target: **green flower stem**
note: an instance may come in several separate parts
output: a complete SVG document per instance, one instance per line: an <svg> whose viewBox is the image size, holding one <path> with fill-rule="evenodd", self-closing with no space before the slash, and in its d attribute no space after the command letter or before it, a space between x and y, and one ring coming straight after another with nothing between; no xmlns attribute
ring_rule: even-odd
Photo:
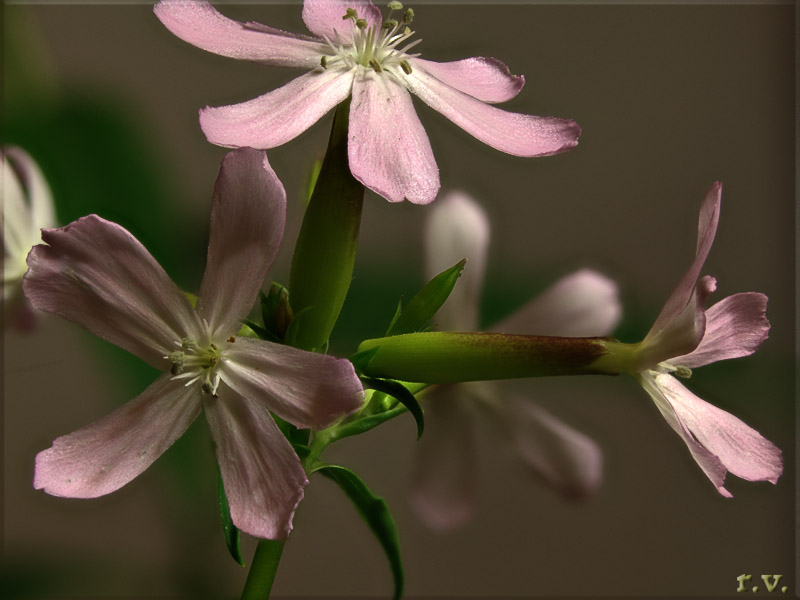
<svg viewBox="0 0 800 600"><path fill-rule="evenodd" d="M293 256L290 275L290 300L297 322L293 327L292 339L286 340L294 346L307 350L324 349L340 312L351 282L358 239L364 193L364 186L353 177L349 168L347 149L347 133L350 100L346 100L337 108L326 154L305 214Z"/></svg>
<svg viewBox="0 0 800 600"><path fill-rule="evenodd" d="M261 539L258 543L241 598L243 600L263 600L269 598L284 546L286 540L275 540Z"/></svg>
<svg viewBox="0 0 800 600"><path fill-rule="evenodd" d="M362 370L368 376L433 384L560 375L587 374L616 374L622 372L623 360L614 360L613 353L626 353L629 346L606 338L567 338L486 333L424 332L367 340L359 346L358 353L378 348L377 352Z"/></svg>

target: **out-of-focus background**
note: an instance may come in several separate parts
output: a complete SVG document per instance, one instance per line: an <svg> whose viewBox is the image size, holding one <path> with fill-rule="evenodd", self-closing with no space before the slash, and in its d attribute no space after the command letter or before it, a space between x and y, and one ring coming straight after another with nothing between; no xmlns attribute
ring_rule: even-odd
<svg viewBox="0 0 800 600"><path fill-rule="evenodd" d="M443 187L464 189L480 201L492 220L493 235L482 315L488 326L573 269L590 265L619 281L626 309L617 337L627 342L641 339L694 253L698 204L714 180L724 181L721 227L704 272L718 277L717 299L742 290L768 294L771 336L755 356L697 370L688 384L699 396L738 416L783 449L786 466L778 485L727 480L734 499L720 497L643 391L629 379L596 377L520 381L517 388L598 441L605 455L605 479L596 495L581 503L565 503L506 456L495 437L482 435L479 456L480 504L476 519L458 531L438 536L416 520L407 503L416 428L408 415L368 434L333 445L326 457L352 468L389 503L399 526L409 596L495 596L734 597L742 573L766 594L760 575L782 575L783 597L797 595L795 546L794 213L794 7L793 3L723 4L435 4L413 3L422 56L442 61L482 55L498 57L528 82L506 110L575 118L584 129L578 149L555 157L523 160L489 149L415 99L439 164ZM299 73L214 56L174 38L154 16L150 4L4 4L2 140L26 147L52 183L62 224L92 212L125 225L144 243L185 290L196 290L202 273L212 190L224 149L207 144L196 119L199 107L242 102L279 86ZM57 499L31 489L34 456L55 438L87 424L140 393L155 375L140 361L55 317L44 317L32 333L4 332L4 514L2 587L7 597L238 597L247 572L229 558L218 521L214 452L203 418L141 477L109 497L93 500ZM274 589L275 596L388 596L392 580L380 548L336 486L314 477L296 517ZM401 294L407 298L422 284L421 230L429 208L388 202L368 192L353 286L331 347L343 356L352 352L361 338L382 335ZM292 246L301 222L305 181L314 159L324 151L331 115L297 139L268 153L286 188L290 203L285 241L270 277L287 284ZM219 4L226 16L304 33L299 4ZM245 538L242 549L249 563L255 541Z"/></svg>

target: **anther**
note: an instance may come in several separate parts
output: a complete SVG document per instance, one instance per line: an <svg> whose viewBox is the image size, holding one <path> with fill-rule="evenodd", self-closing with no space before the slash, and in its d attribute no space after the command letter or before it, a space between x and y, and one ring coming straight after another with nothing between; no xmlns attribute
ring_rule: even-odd
<svg viewBox="0 0 800 600"><path fill-rule="evenodd" d="M369 60L369 66L373 68L373 69L376 73L380 73L382 72L382 68L380 64L374 59Z"/></svg>
<svg viewBox="0 0 800 600"><path fill-rule="evenodd" d="M391 0L387 5L390 10L402 10L403 6L402 3L396 0Z"/></svg>
<svg viewBox="0 0 800 600"><path fill-rule="evenodd" d="M692 371L690 368L683 366L678 366L675 371L675 375L682 378L687 379L692 376Z"/></svg>
<svg viewBox="0 0 800 600"><path fill-rule="evenodd" d="M403 23L405 24L409 24L412 22L415 15L414 10L411 8L407 8L403 15Z"/></svg>
<svg viewBox="0 0 800 600"><path fill-rule="evenodd" d="M347 8L346 13L342 18L342 20L352 19L354 20L358 18L356 10L352 8Z"/></svg>
<svg viewBox="0 0 800 600"><path fill-rule="evenodd" d="M367 27L368 23L365 19L360 18L355 21L356 26L360 29L363 30Z"/></svg>
<svg viewBox="0 0 800 600"><path fill-rule="evenodd" d="M184 366L185 356L184 352L180 351L173 351L168 357L172 364L170 371L172 375L177 375L181 373Z"/></svg>
<svg viewBox="0 0 800 600"><path fill-rule="evenodd" d="M398 26L398 21L394 19L388 19L382 23L382 28L388 30Z"/></svg>
<svg viewBox="0 0 800 600"><path fill-rule="evenodd" d="M227 340L228 343L234 343L236 340L235 336L230 336Z"/></svg>
<svg viewBox="0 0 800 600"><path fill-rule="evenodd" d="M181 343L181 347L187 350L193 350L197 348L197 345L195 341L189 338L182 338Z"/></svg>
<svg viewBox="0 0 800 600"><path fill-rule="evenodd" d="M410 65L407 60L403 60L400 64L401 67L405 73L405 74L409 75L412 73L412 69Z"/></svg>
<svg viewBox="0 0 800 600"><path fill-rule="evenodd" d="M323 55L320 60L321 67L324 69L327 69L327 57L324 55Z"/></svg>

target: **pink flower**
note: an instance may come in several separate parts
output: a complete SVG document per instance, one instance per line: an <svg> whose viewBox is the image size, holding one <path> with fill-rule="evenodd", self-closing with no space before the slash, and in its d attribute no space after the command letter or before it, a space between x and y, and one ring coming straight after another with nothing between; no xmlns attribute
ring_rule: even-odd
<svg viewBox="0 0 800 600"><path fill-rule="evenodd" d="M602 453L593 440L550 414L527 398L520 396L509 385L498 382L476 382L438 386L427 392L425 406L429 429L418 445L412 506L420 518L434 530L450 530L462 524L472 516L476 502L475 465L475 424L492 427L530 473L567 497L583 497L599 487L602 475ZM472 199L461 193L451 193L438 201L429 218L426 231L426 269L430 277L465 257L469 260L451 295L437 315L438 325L444 330L473 331L478 329L478 311L489 241L489 223L484 213ZM572 336L608 334L619 320L621 311L616 284L592 270L584 269L568 275L493 329L498 332Z"/></svg>
<svg viewBox="0 0 800 600"><path fill-rule="evenodd" d="M732 497L723 484L728 472L750 481L769 481L775 484L783 469L782 452L757 432L732 415L707 403L693 394L674 376L689 377L693 368L722 360L750 355L755 352L768 335L770 326L766 316L767 296L759 293L740 293L726 298L706 310L702 309L706 299L716 288L716 280L708 276L698 279L714 239L718 223L721 198L721 184L717 181L708 192L701 207L696 255L691 265L669 297L651 330L633 352L630 370L649 394L668 423L685 442L695 460L723 496Z"/></svg>
<svg viewBox="0 0 800 600"><path fill-rule="evenodd" d="M18 147L8 146L3 148L3 167L2 206L4 259L3 270L3 299L8 320L18 329L25 330L31 328L36 319L30 306L21 293L22 278L27 270L26 258L32 247L41 242L41 229L56 226L56 219L52 193L39 167L25 151Z"/></svg>
<svg viewBox="0 0 800 600"><path fill-rule="evenodd" d="M362 405L363 391L350 362L248 337L235 337L243 317L248 313L281 242L285 219L285 193L262 151L243 149L226 155L215 187L207 264L195 309L146 249L126 229L92 214L65 227L42 231L45 244L31 250L23 290L36 308L62 316L134 354L164 373L138 397L105 417L54 442L52 447L37 455L33 486L56 496L92 498L113 492L141 473L185 431L203 408L212 434L234 525L253 536L282 539L290 533L292 517L308 482L298 457L271 417L270 411L300 428L320 428Z"/></svg>
<svg viewBox="0 0 800 600"><path fill-rule="evenodd" d="M352 96L349 123L349 165L355 178L393 203L406 199L419 205L433 201L439 188L439 174L430 144L412 105L410 92L478 139L503 152L520 156L544 156L568 150L576 145L581 130L573 120L510 113L488 105L513 99L524 85L524 77L512 75L503 63L493 58L472 58L446 63L430 62L409 51L418 42L405 43L413 34L409 27L413 10L383 21L379 9L369 0L305 0L302 18L314 37L289 33L256 23L242 23L225 18L206 1L163 0L154 7L157 16L177 37L215 54L271 65L301 68L309 71L276 90L242 104L200 110L200 124L210 143L230 147L249 146L266 149L281 145L301 134L335 106Z"/></svg>

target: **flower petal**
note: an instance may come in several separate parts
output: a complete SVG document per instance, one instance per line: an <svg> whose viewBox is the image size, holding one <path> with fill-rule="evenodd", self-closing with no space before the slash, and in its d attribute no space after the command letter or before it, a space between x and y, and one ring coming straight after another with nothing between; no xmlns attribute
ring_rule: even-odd
<svg viewBox="0 0 800 600"><path fill-rule="evenodd" d="M618 287L614 281L603 275L590 269L581 269L562 278L492 329L497 332L518 333L565 337L602 336L608 335L616 326L621 318L622 308L619 298Z"/></svg>
<svg viewBox="0 0 800 600"><path fill-rule="evenodd" d="M312 69L319 65L320 57L327 47L321 42L257 24L246 24L224 17L207 0L161 0L154 8L155 14L172 33L181 39L197 47L219 55L277 66L302 67Z"/></svg>
<svg viewBox="0 0 800 600"><path fill-rule="evenodd" d="M325 37L332 41L336 39L337 32L344 41L352 39L350 33L353 26L352 21L343 19L348 9L355 9L359 18L365 19L369 27L373 27L379 32L382 24L380 9L369 0L305 0L303 6L302 17L305 24L312 33L320 37Z"/></svg>
<svg viewBox="0 0 800 600"><path fill-rule="evenodd" d="M218 107L208 107L200 111L200 126L210 143L227 147L249 147L268 149L281 145L297 137L320 119L330 110L350 95L353 73L334 69L323 70L319 69L302 75L279 88L249 101L234 105Z"/></svg>
<svg viewBox="0 0 800 600"><path fill-rule="evenodd" d="M34 227L31 213L22 184L11 162L4 157L3 163L2 204L4 260L3 268L4 298L8 299L18 287L20 280L27 270L26 257L32 246L38 243L38 231L34 237Z"/></svg>
<svg viewBox="0 0 800 600"><path fill-rule="evenodd" d="M238 331L241 320L249 311L279 248L285 224L286 196L284 189L268 162L265 152L247 148L231 152L224 158L216 184L211 213L210 236L206 268L197 305L198 314L211 324L211 337L225 336Z"/></svg>
<svg viewBox="0 0 800 600"><path fill-rule="evenodd" d="M424 68L413 69L416 61L411 61L413 71L405 80L407 88L432 108L481 141L499 150L513 155L530 157L550 155L566 151L576 146L581 129L573 120L550 117L542 117L508 112L489 105L448 85L426 73Z"/></svg>
<svg viewBox="0 0 800 600"><path fill-rule="evenodd" d="M721 182L715 182L707 193L701 206L698 230L698 238L695 258L687 271L671 293L650 331L642 344L654 343L654 337L659 336L665 340L669 337L669 333L663 334L669 328L674 328L676 321L683 323L695 321L697 317L692 317L690 313L701 309L693 299L697 282L715 236L719 219L721 196ZM696 335L695 346L699 343L702 329ZM684 354L694 348L689 348L680 353Z"/></svg>
<svg viewBox="0 0 800 600"><path fill-rule="evenodd" d="M677 315L662 329L652 335L653 329L639 346L638 357L638 368L642 370L649 369L662 362L667 362L677 356L682 356L696 349L704 336L706 325L706 314L703 307L708 297L716 288L716 281L713 277L705 276L698 283L693 293L683 311Z"/></svg>
<svg viewBox="0 0 800 600"><path fill-rule="evenodd" d="M163 374L137 397L105 417L83 428L55 440L52 447L39 453L36 458L34 487L53 495L76 498L94 498L113 492L129 482L145 470L180 437L197 416L200 409L200 402L196 387L185 388L180 382L171 381L169 374Z"/></svg>
<svg viewBox="0 0 800 600"><path fill-rule="evenodd" d="M411 99L405 89L388 76L379 76L372 71L361 70L353 83L353 97L350 111L348 151L350 168L356 179L391 202L398 202L406 198L414 204L427 204L434 200L439 188L439 173L427 135L414 110Z"/></svg>
<svg viewBox="0 0 800 600"><path fill-rule="evenodd" d="M23 281L23 291L36 309L56 314L80 325L102 338L123 348L162 370L168 365L163 357L175 350L174 342L188 336L196 339L200 330L197 318L186 298L146 249L123 227L90 214L62 228L42 230L42 238L48 245L35 245L28 258L29 269Z"/></svg>
<svg viewBox="0 0 800 600"><path fill-rule="evenodd" d="M51 190L44 176L39 167L29 154L20 148L13 146L6 146L3 151L4 156L12 162L14 169L18 174L22 184L27 191L27 197L29 202L32 225L35 231L36 242L40 239L39 230L43 228L48 228L56 226L55 208Z"/></svg>
<svg viewBox="0 0 800 600"><path fill-rule="evenodd" d="M454 530L469 521L474 514L477 502L477 493L475 471L477 463L473 424L468 413L462 404L471 401L469 387L466 383L435 387L426 392L423 397L428 432L418 441L414 458L413 480L411 486L411 506L418 518L433 530L440 532Z"/></svg>
<svg viewBox="0 0 800 600"><path fill-rule="evenodd" d="M322 428L329 425L338 418L361 407L364 396L362 387L350 361L251 338L237 337L235 343L228 347L220 371L221 378L240 395L252 401L259 401L280 417L301 428Z"/></svg>
<svg viewBox="0 0 800 600"><path fill-rule="evenodd" d="M266 405L240 396L230 389L223 389L217 399L206 397L204 403L205 413L214 441L224 487L234 525L244 532L257 537L269 539L285 539L291 531L293 515L304 494L303 488L309 483L298 457L275 423Z"/></svg>
<svg viewBox="0 0 800 600"><path fill-rule="evenodd" d="M436 78L444 84L484 102L491 103L497 103L507 101L515 97L521 90L526 82L524 76L513 75L505 64L498 59L485 57L474 57L451 62L435 62L417 58L412 59L412 68L423 69L427 74Z"/></svg>
<svg viewBox="0 0 800 600"><path fill-rule="evenodd" d="M715 304L705 312L706 320L705 332L699 346L689 354L671 359L668 363L694 368L722 360L747 356L755 352L768 336L770 325L766 317L767 297L763 294L751 292L732 295Z"/></svg>
<svg viewBox="0 0 800 600"><path fill-rule="evenodd" d="M690 392L679 381L669 374L641 374L640 380L670 425L684 440L696 461L723 496L732 497L724 487L725 474L729 472L749 481L769 481L774 484L783 472L782 452L757 432L732 415L704 401Z"/></svg>
<svg viewBox="0 0 800 600"><path fill-rule="evenodd" d="M516 455L531 473L545 482L565 497L572 498L582 498L594 492L602 481L603 462L602 452L592 439L568 425L527 399L504 394L502 398L495 396L487 398L480 406L490 409L501 428L501 438L509 443Z"/></svg>
<svg viewBox="0 0 800 600"><path fill-rule="evenodd" d="M453 331L472 331L477 329L479 302L484 279L490 234L489 222L484 211L473 199L463 192L451 191L437 201L428 216L424 233L426 273L428 279L466 258L467 264L446 302L437 313L435 320L441 329Z"/></svg>

